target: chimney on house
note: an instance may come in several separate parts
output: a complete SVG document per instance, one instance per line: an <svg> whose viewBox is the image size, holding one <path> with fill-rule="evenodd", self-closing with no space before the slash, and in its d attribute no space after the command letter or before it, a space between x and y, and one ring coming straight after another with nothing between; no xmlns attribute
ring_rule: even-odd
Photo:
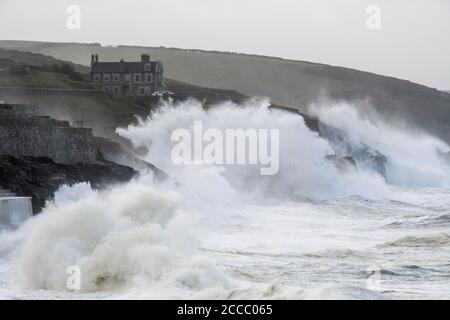
<svg viewBox="0 0 450 320"><path fill-rule="evenodd" d="M120 72L125 72L125 63L123 58L121 58L120 61Z"/></svg>
<svg viewBox="0 0 450 320"><path fill-rule="evenodd" d="M92 66L93 65L95 61L95 57L93 53L91 56L91 68Z"/></svg>
<svg viewBox="0 0 450 320"><path fill-rule="evenodd" d="M150 55L148 54L142 54L141 57L141 62L150 62Z"/></svg>
<svg viewBox="0 0 450 320"><path fill-rule="evenodd" d="M98 54L95 54L95 62L98 62Z"/></svg>

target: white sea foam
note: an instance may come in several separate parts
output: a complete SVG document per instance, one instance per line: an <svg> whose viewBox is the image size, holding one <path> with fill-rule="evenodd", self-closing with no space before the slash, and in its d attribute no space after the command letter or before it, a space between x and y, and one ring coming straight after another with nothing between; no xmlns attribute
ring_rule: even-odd
<svg viewBox="0 0 450 320"><path fill-rule="evenodd" d="M127 185L103 192L86 191L85 186L76 186L71 189L65 188L56 194L56 202L48 206L41 215L35 218L25 240L17 265L22 284L27 288L38 289L55 289L64 290L67 277L66 270L69 265L78 265L82 270L82 291L99 290L142 280L159 287L176 288L199 291L226 287L228 281L212 264L197 253L195 240L191 234L195 229L195 215L185 212L179 208L180 194L158 190L153 186L143 185L138 180Z"/></svg>
<svg viewBox="0 0 450 320"><path fill-rule="evenodd" d="M216 183L222 184L216 189L223 191L224 177L232 190L247 193L255 193L260 197L271 195L277 197L322 199L356 194L366 197L376 197L382 195L385 191L384 181L379 177L368 172L353 172L342 175L334 165L323 158L335 153L326 141L307 128L301 116L278 110L270 110L268 101L255 99L242 106L226 103L205 111L199 102L193 100L173 106L167 105L147 119L142 119L138 125L118 130L119 134L131 140L136 147L146 147L149 151L145 159L176 177L178 181L189 185L193 178L192 172L197 174L204 169L197 165L175 165L171 160L171 149L173 145L170 140L171 133L178 128L182 128L193 131L194 121L202 121L204 129L213 128L221 130L230 129L278 129L280 133L280 170L275 176L261 177L257 166L247 165L232 165L216 166L217 177L207 181L209 188L215 188Z"/></svg>
<svg viewBox="0 0 450 320"><path fill-rule="evenodd" d="M343 274L355 273L357 279L367 267L364 262L382 264L382 258L368 248L406 236L408 231L392 234L380 227L395 219L412 219L419 214L430 214L425 207L412 212L392 217L383 198L393 197L392 190L379 175L362 169L343 173L323 158L333 153L332 147L315 133L308 129L299 115L268 109L268 100L252 100L242 106L225 103L205 111L199 102L189 101L175 106L168 105L147 119L141 119L138 125L119 130L120 135L129 139L137 147L147 147L146 160L161 168L171 176L166 182L154 182L152 175L143 175L127 184L102 191L93 191L88 184L62 187L41 214L32 219L13 235L0 234L1 254L11 262L21 288L66 291L67 266L78 265L81 269L81 291L74 294L108 292L118 298L376 298L384 296L360 286L342 285L318 287L304 279L318 279L311 266L322 268L323 282L332 281L340 260L345 266ZM280 130L280 172L274 176L260 176L258 167L249 165L210 166L206 165L176 165L171 163L171 131L181 127L191 130L195 120L200 120L208 128L275 128ZM353 128L355 136L388 156L388 180L400 184L423 184L429 176L428 185L434 180L438 186L447 178L437 177L445 168L434 154L436 148L447 150L444 143L429 137L417 141L422 160L429 163L419 168L419 157L408 144L414 139L393 129L379 128L362 120L346 107L340 120L341 110L319 111L325 121L351 133ZM358 252L357 255L325 255L310 252L337 252ZM396 135L391 140L378 132L384 130ZM407 199L408 195L403 193L400 198ZM272 283L276 278L284 283ZM400 165L408 159L406 166Z"/></svg>
<svg viewBox="0 0 450 320"><path fill-rule="evenodd" d="M380 120L376 121L368 119L355 108L346 103L334 103L330 105L316 105L311 109L319 116L321 120L328 124L345 131L354 143L363 142L383 153L388 158L388 164L386 172L388 183L408 187L450 187L450 168L440 155L450 151L449 146L444 142L424 132L405 128L401 129L387 125Z"/></svg>

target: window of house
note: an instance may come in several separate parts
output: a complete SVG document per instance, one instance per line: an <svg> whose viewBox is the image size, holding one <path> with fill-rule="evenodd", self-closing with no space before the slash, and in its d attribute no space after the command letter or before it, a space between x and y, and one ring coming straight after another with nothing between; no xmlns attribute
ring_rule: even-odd
<svg viewBox="0 0 450 320"><path fill-rule="evenodd" d="M110 74L104 74L103 76L103 80L106 81L110 81Z"/></svg>
<svg viewBox="0 0 450 320"><path fill-rule="evenodd" d="M113 74L113 80L116 81L120 81L120 74Z"/></svg>
<svg viewBox="0 0 450 320"><path fill-rule="evenodd" d="M135 74L134 77L134 81L136 82L140 82L141 80L140 74Z"/></svg>
<svg viewBox="0 0 450 320"><path fill-rule="evenodd" d="M119 92L120 92L118 87L113 87L112 91L113 91L114 94L119 94Z"/></svg>
<svg viewBox="0 0 450 320"><path fill-rule="evenodd" d="M143 96L144 94L145 96L145 88L141 88L143 87L139 88L139 95Z"/></svg>
<svg viewBox="0 0 450 320"><path fill-rule="evenodd" d="M94 74L93 76L93 80L96 81L100 81L101 79L100 74Z"/></svg>
<svg viewBox="0 0 450 320"><path fill-rule="evenodd" d="M105 92L110 92L111 91L111 87L107 86L104 86L103 89Z"/></svg>
<svg viewBox="0 0 450 320"><path fill-rule="evenodd" d="M152 77L150 73L147 73L146 76L146 82L151 82L152 81Z"/></svg>
<svg viewBox="0 0 450 320"><path fill-rule="evenodd" d="M149 63L145 64L145 71L151 71L151 65L152 64Z"/></svg>

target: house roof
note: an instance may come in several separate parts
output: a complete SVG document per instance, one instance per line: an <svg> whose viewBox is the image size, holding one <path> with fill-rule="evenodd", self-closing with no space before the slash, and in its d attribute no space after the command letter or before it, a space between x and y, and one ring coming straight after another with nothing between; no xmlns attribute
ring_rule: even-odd
<svg viewBox="0 0 450 320"><path fill-rule="evenodd" d="M91 67L91 72L96 73L103 73L108 72L115 73L126 72L124 73L133 72L155 72L158 62L156 61L152 61L150 62L94 62ZM145 70L145 64L149 63L151 64L150 70Z"/></svg>

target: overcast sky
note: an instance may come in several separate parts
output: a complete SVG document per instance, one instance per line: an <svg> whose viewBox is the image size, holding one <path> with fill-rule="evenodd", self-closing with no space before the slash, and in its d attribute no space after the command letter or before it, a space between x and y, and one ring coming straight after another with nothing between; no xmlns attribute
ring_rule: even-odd
<svg viewBox="0 0 450 320"><path fill-rule="evenodd" d="M0 0L0 39L11 39L68 42L99 42L103 44L124 44L209 49L262 54L349 67L410 80L441 89L450 90L450 0L216 0L38 0ZM73 3L81 8L81 29L67 29L67 7ZM381 29L368 29L366 20L372 16L366 12L369 5L378 5L381 13Z"/></svg>

